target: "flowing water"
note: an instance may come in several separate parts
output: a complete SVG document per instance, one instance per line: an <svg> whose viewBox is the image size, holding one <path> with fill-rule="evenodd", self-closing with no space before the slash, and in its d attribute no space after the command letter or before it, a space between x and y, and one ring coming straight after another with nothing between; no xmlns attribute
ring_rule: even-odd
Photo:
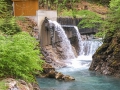
<svg viewBox="0 0 120 90"><path fill-rule="evenodd" d="M66 57L66 59L76 58L75 57L75 56L72 50L72 48L70 42L67 37L67 35L66 35L64 30L60 24L55 21L48 20L50 21L48 22L54 24L55 30L57 34L57 37L58 35L60 42L61 40L60 44L62 48L63 53Z"/></svg>
<svg viewBox="0 0 120 90"><path fill-rule="evenodd" d="M120 79L114 78L109 76L105 76L88 70L91 60L91 56L80 56L77 58L72 60L75 61L71 66L57 70L59 71L66 75L70 75L74 77L75 77L76 80L74 81L69 82L61 81L53 79L47 78L39 78L37 79L39 84L41 88L41 90L120 90Z"/></svg>
<svg viewBox="0 0 120 90"><path fill-rule="evenodd" d="M39 84L41 88L41 90L120 90L120 79L108 76L106 76L93 72L94 71L89 71L88 69L92 60L92 54L90 54L94 52L94 50L95 49L91 49L89 50L93 50L93 51L89 51L89 54L87 55L81 55L77 58L73 59L71 59L71 63L68 67L64 68L63 68L57 71L61 72L66 75L70 75L74 77L75 77L76 80L71 82L60 81L58 80L47 78L39 78L37 79ZM89 42L85 42L88 43L90 45L91 45L92 45L91 48L96 48L96 47L100 45L101 44L97 44L100 43L99 41L94 41L97 42L95 43L93 41L87 41ZM96 44L97 45L93 45L93 44L94 43L95 44ZM92 43L92 44L90 44L90 42Z"/></svg>
<svg viewBox="0 0 120 90"><path fill-rule="evenodd" d="M81 42L81 45L80 48L81 46L80 55L86 55L84 56L93 55L99 46L101 46L102 42L101 39L96 39L98 40L86 40Z"/></svg>
<svg viewBox="0 0 120 90"><path fill-rule="evenodd" d="M78 54L80 55L81 48L84 48L80 46L82 46L82 41L81 34L80 34L77 26L74 26L78 40L78 44L79 48L78 46L79 52Z"/></svg>
<svg viewBox="0 0 120 90"><path fill-rule="evenodd" d="M37 78L38 83L41 89L42 90L120 90L120 79L114 78L115 77L106 76L96 73L92 71L89 71L88 69L92 60L92 56L93 54L96 50L102 43L100 40L96 40L82 41L80 39L82 38L78 37L79 38L80 44L79 42L80 50L80 54L78 58L72 59L68 61L72 62L68 64L68 67L63 68L58 70L58 71L64 73L62 74L73 76L75 79L75 81L68 82L62 81L57 80L49 78ZM68 56L66 57L70 58L69 55L73 54L72 51L71 46L68 46L68 44L70 44L66 36L61 36L65 34L64 31L59 24L56 24L56 22L51 22L54 23L56 28L56 32L57 32L62 41L63 47L65 50L64 53ZM74 58L74 55L71 57ZM68 49L65 48L66 46ZM70 48L70 52L69 50ZM67 43L67 46L66 44Z"/></svg>

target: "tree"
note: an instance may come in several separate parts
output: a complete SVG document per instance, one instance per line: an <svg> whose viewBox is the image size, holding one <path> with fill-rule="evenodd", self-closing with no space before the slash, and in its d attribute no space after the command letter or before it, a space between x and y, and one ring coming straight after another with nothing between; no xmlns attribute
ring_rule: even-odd
<svg viewBox="0 0 120 90"><path fill-rule="evenodd" d="M17 24L16 21L15 17L12 16L11 11L12 10L8 10L12 7L6 2L8 0L0 0L0 31L4 32L6 34L11 35L16 34L16 33L21 31L21 30Z"/></svg>
<svg viewBox="0 0 120 90"><path fill-rule="evenodd" d="M120 30L120 24L119 26L120 20L120 0L111 0L109 5L110 9L109 7L109 13L108 11L107 17L104 21L102 25L101 32L102 34L104 31L104 35L108 32L114 32L118 30Z"/></svg>
<svg viewBox="0 0 120 90"><path fill-rule="evenodd" d="M108 15L108 20L110 27L109 26L110 30L120 30L120 24L119 26L120 20L120 0L111 0L110 3L110 11Z"/></svg>

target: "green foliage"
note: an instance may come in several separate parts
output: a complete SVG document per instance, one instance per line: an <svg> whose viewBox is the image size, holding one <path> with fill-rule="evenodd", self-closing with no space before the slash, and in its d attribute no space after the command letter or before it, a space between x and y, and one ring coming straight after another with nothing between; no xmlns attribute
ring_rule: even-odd
<svg viewBox="0 0 120 90"><path fill-rule="evenodd" d="M105 19L101 26L102 27L99 33L97 34L101 34L100 33L104 36L108 33L106 32L115 32L116 30L120 30L120 24L119 26L120 20L120 0L111 0L110 3L109 7L110 6L109 14L108 12L107 18L105 18Z"/></svg>
<svg viewBox="0 0 120 90"><path fill-rule="evenodd" d="M0 31L4 32L6 34L11 35L16 34L16 33L21 31L19 27L16 23L15 17L11 16L11 11L9 9L10 6L7 4L6 0L0 0Z"/></svg>
<svg viewBox="0 0 120 90"><path fill-rule="evenodd" d="M112 31L116 30L120 30L120 24L119 26L120 20L120 0L111 0L110 5L110 11L108 15L107 21L109 25L109 29ZM107 26L108 26L108 25L107 24Z"/></svg>
<svg viewBox="0 0 120 90"><path fill-rule="evenodd" d="M0 0L0 18L2 18L6 16L7 8L7 4L8 3L4 2L4 0Z"/></svg>
<svg viewBox="0 0 120 90"><path fill-rule="evenodd" d="M74 4L75 2L79 2L81 0L39 0L40 6L41 4L43 8L44 6L50 8L48 9L58 9L56 10L60 11L67 8L68 9L73 9ZM57 7L58 8L56 8L56 7Z"/></svg>
<svg viewBox="0 0 120 90"><path fill-rule="evenodd" d="M69 10L64 10L62 14L62 16L66 16L73 17L81 18L83 19L79 22L78 27L82 29L83 28L94 28L98 29L101 28L99 27L104 28L100 26L104 23L105 23L103 19L101 18L99 14L97 14L94 12L86 10L82 10L78 11L74 10L71 10L67 11ZM98 34L96 35L101 37L102 36L104 32L102 30L102 34L101 32L97 33Z"/></svg>
<svg viewBox="0 0 120 90"><path fill-rule="evenodd" d="M87 0L85 1L97 3L104 5L108 5L110 1L111 0Z"/></svg>
<svg viewBox="0 0 120 90"><path fill-rule="evenodd" d="M17 17L15 17L17 21L18 20L25 22L26 18L27 17L21 16Z"/></svg>
<svg viewBox="0 0 120 90"><path fill-rule="evenodd" d="M42 70L41 66L43 62L44 61L40 60L40 53L38 49L36 49L36 45L38 45L37 41L27 33L23 32L16 34L11 37L12 36L8 36L6 37L2 35L0 35L0 44L1 42L0 47L0 77L8 77L19 78L23 79L27 81L34 81L34 76L36 73L36 71L40 70L40 71Z"/></svg>
<svg viewBox="0 0 120 90"><path fill-rule="evenodd" d="M0 0L0 18L4 18L10 16L11 16L11 12L12 12L10 8L11 8L11 4L10 6L7 2L7 0Z"/></svg>
<svg viewBox="0 0 120 90"><path fill-rule="evenodd" d="M72 17L76 17L81 18L79 17L83 18L87 18L88 16L88 18L92 16L95 17L97 17L95 16L99 17L99 15L91 11L86 10L82 10L78 11L75 9L74 10L70 9L71 10L64 9L62 12L61 16L67 16Z"/></svg>
<svg viewBox="0 0 120 90"><path fill-rule="evenodd" d="M0 90L7 90L7 86L6 88L5 83L4 81L0 81Z"/></svg>
<svg viewBox="0 0 120 90"><path fill-rule="evenodd" d="M1 19L0 24L0 31L1 31L8 35L12 35L17 33L21 31L20 27L17 25L15 17L10 17L12 18L7 18Z"/></svg>
<svg viewBox="0 0 120 90"><path fill-rule="evenodd" d="M102 20L100 16L93 12L87 10L83 10L79 12L79 15L81 15L82 19L79 23L78 26L80 28L99 28L100 25L98 24L101 24L103 20Z"/></svg>

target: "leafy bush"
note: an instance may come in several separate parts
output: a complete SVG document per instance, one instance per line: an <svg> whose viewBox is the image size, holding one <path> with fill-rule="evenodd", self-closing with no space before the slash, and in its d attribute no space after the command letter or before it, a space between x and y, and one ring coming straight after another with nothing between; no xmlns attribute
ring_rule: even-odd
<svg viewBox="0 0 120 90"><path fill-rule="evenodd" d="M105 18L104 22L103 22L101 27L103 27L99 29L101 29L99 33L97 34L102 34L100 35L104 36L108 33L106 32L113 32L111 33L118 31L116 30L120 30L120 24L119 26L120 20L120 0L111 0L109 5L110 7L110 9L107 15L107 18Z"/></svg>
<svg viewBox="0 0 120 90"><path fill-rule="evenodd" d="M4 32L6 34L11 35L16 34L16 33L21 31L21 30L17 24L16 25L16 21L15 16L14 18L11 14L11 10L8 10L12 7L9 5L8 6L7 0L0 0L0 31Z"/></svg>
<svg viewBox="0 0 120 90"><path fill-rule="evenodd" d="M80 12L78 13L82 16L82 20L79 22L78 27L81 28L98 28L99 26L99 24L101 24L103 20L102 19L100 16L93 12L87 10L83 10Z"/></svg>
<svg viewBox="0 0 120 90"><path fill-rule="evenodd" d="M13 37L9 36L5 37L6 36L0 35L0 77L8 77L19 78L29 81L33 81L34 79L34 75L36 72L36 71L40 70L40 71L42 70L41 66L43 62L44 61L40 60L39 54L40 56L40 51L36 49L35 49L37 44L38 44L36 40L27 33L23 32L17 34L12 36Z"/></svg>
<svg viewBox="0 0 120 90"><path fill-rule="evenodd" d="M1 19L0 24L0 31L1 31L8 35L12 35L17 33L21 31L20 27L17 25L15 17L10 17L12 18L7 18Z"/></svg>

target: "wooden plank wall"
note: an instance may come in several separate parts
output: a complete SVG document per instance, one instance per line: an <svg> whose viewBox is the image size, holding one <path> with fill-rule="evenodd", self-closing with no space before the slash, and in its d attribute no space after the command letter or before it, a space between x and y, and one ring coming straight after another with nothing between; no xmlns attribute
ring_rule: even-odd
<svg viewBox="0 0 120 90"><path fill-rule="evenodd" d="M38 5L38 0L16 0L18 1L14 0L13 0L14 2L14 16L36 16L36 12L39 8Z"/></svg>

